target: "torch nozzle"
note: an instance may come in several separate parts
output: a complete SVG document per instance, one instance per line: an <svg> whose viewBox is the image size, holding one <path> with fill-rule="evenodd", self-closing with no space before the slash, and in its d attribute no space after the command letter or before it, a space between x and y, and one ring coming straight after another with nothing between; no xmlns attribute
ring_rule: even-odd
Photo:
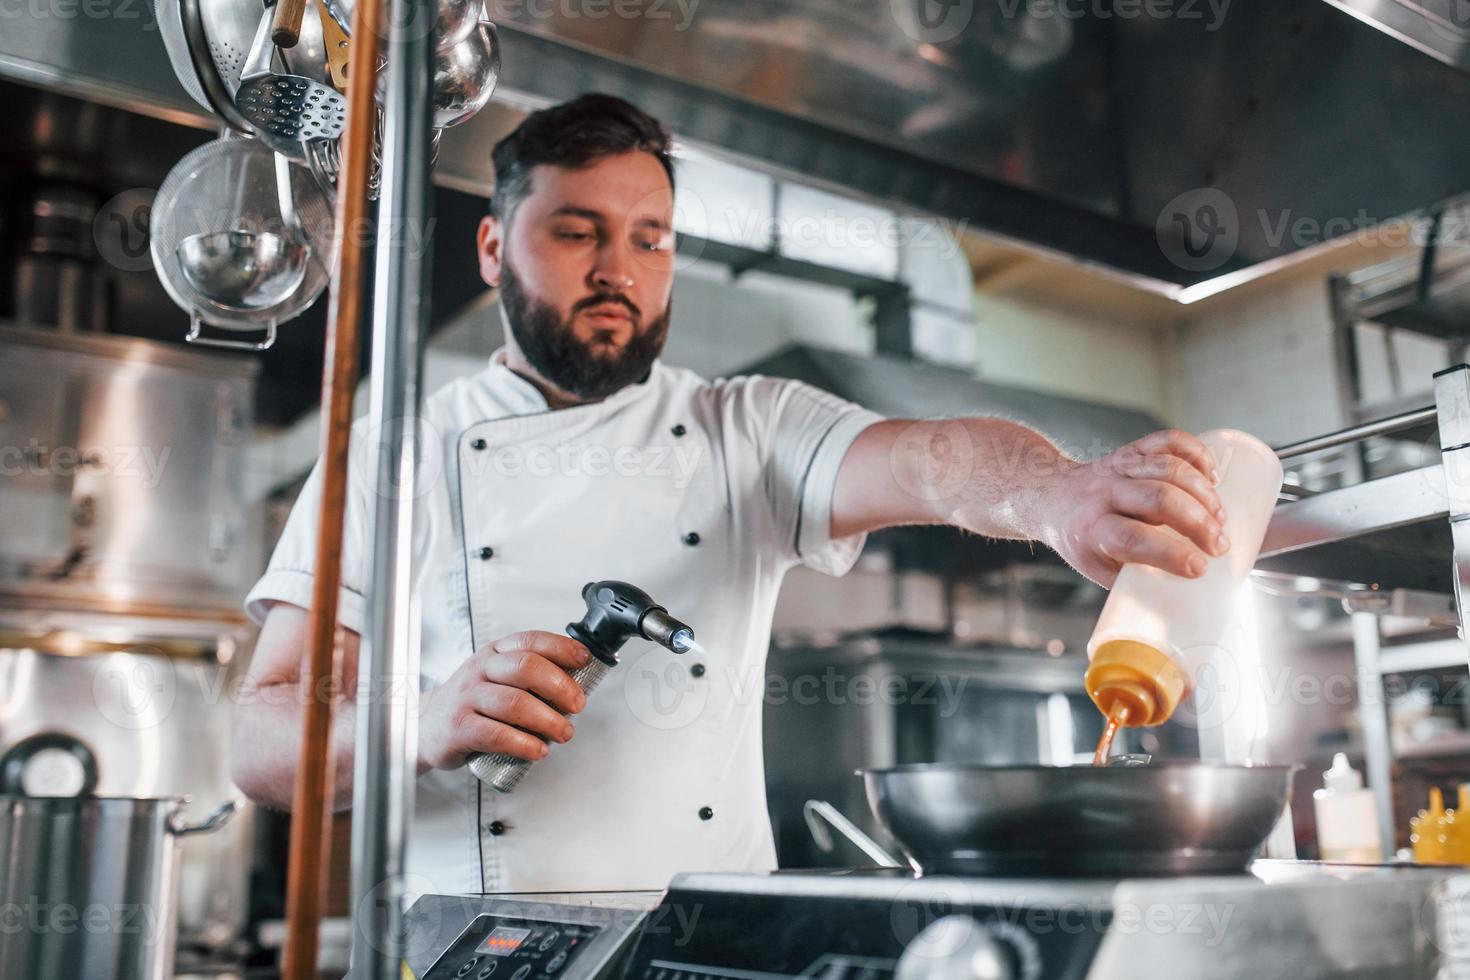
<svg viewBox="0 0 1470 980"><path fill-rule="evenodd" d="M694 634L691 628L673 617L661 607L655 606L646 613L640 623L640 631L644 637L680 654L687 652L695 646Z"/></svg>
<svg viewBox="0 0 1470 980"><path fill-rule="evenodd" d="M697 648L692 629L671 616L644 591L628 583L614 580L587 583L582 593L588 611L580 622L568 624L568 635L581 642L597 657L610 665L617 664L617 651L631 638L639 636L657 643L677 653Z"/></svg>

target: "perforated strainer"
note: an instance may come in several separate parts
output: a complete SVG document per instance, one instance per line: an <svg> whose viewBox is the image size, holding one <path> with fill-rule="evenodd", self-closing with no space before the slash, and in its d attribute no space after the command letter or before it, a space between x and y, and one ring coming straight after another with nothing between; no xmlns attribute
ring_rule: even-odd
<svg viewBox="0 0 1470 980"><path fill-rule="evenodd" d="M166 178L153 205L150 223L150 249L156 271L168 295L191 316L190 342L263 350L273 342L277 325L302 313L320 295L328 282L334 247L334 225L331 204L306 168L290 162L279 170L289 181L290 196L280 193L276 154L255 139L230 136L208 143L185 156ZM230 331L265 331L262 342L204 337L204 324ZM294 225L283 214L283 203L296 212Z"/></svg>
<svg viewBox="0 0 1470 980"><path fill-rule="evenodd" d="M260 17L250 54L241 73L234 103L245 117L273 147L284 152L291 148L278 145L282 141L292 143L337 139L345 128L346 100L335 89L307 76L288 73L275 67L276 47L271 38L272 12L267 9Z"/></svg>
<svg viewBox="0 0 1470 980"><path fill-rule="evenodd" d="M209 53L221 80L231 94L237 90L264 5L260 0L200 0L200 16L208 41ZM190 97L207 109L211 108L201 88L190 59L187 37L183 27L179 0L154 0L155 19L175 74Z"/></svg>

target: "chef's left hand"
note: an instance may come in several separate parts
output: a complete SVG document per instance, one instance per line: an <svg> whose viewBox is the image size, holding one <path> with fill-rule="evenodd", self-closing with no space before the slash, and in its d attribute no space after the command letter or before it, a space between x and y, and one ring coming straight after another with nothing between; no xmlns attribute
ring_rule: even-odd
<svg viewBox="0 0 1470 980"><path fill-rule="evenodd" d="M1226 513L1214 488L1218 481L1217 462L1212 452L1193 434L1168 429L1145 436L1094 462L1063 462L1058 472L1044 483L1041 500L1043 539L1079 572L1109 588L1125 562L1149 564L1191 579L1204 573L1207 556L1218 556L1229 549L1223 528Z"/></svg>

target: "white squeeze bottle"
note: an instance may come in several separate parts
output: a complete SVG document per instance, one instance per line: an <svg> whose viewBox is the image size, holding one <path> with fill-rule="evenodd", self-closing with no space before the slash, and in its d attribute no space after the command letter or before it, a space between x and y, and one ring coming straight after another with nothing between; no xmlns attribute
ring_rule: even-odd
<svg viewBox="0 0 1470 980"><path fill-rule="evenodd" d="M1323 773L1324 788L1313 791L1319 849L1323 861L1359 863L1382 863L1378 821L1372 792L1364 787L1361 774L1351 766L1345 753L1336 753L1331 768Z"/></svg>
<svg viewBox="0 0 1470 980"><path fill-rule="evenodd" d="M1084 678L1088 695L1109 719L1110 728L1160 725L1169 719L1205 661L1218 647L1229 626L1234 601L1257 558L1283 479L1283 467L1273 450L1257 438L1237 430L1212 430L1199 436L1216 457L1221 480L1216 488L1226 512L1224 531L1230 546L1224 555L1208 556L1204 575L1191 580L1147 565L1127 564L1121 569L1087 647L1090 665Z"/></svg>

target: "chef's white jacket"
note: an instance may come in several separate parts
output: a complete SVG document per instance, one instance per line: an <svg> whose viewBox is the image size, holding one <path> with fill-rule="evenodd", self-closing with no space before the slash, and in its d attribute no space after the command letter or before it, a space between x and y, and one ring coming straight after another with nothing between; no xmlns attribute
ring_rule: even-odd
<svg viewBox="0 0 1470 980"><path fill-rule="evenodd" d="M414 591L421 606L420 687L440 685L472 652L496 639L528 628L560 632L586 610L579 591L588 580L619 579L637 585L694 629L703 651L677 655L642 639L631 640L575 722L576 736L536 763L510 795L485 787L464 767L419 778L408 846L409 891L444 893L664 888L676 871L773 869L776 853L766 808L761 735L764 666L776 597L785 571L798 562L837 576L851 568L863 537L830 538L831 501L839 466L854 437L880 417L802 382L754 376L714 381L657 362L644 382L628 386L601 402L551 412L537 388L505 366L501 349L482 372L448 385L424 400L420 479L413 532ZM320 483L320 464L306 484L264 575L247 596L246 611L259 623L274 600L310 606ZM364 630L372 439L363 420L354 427L339 617L346 629Z"/></svg>

